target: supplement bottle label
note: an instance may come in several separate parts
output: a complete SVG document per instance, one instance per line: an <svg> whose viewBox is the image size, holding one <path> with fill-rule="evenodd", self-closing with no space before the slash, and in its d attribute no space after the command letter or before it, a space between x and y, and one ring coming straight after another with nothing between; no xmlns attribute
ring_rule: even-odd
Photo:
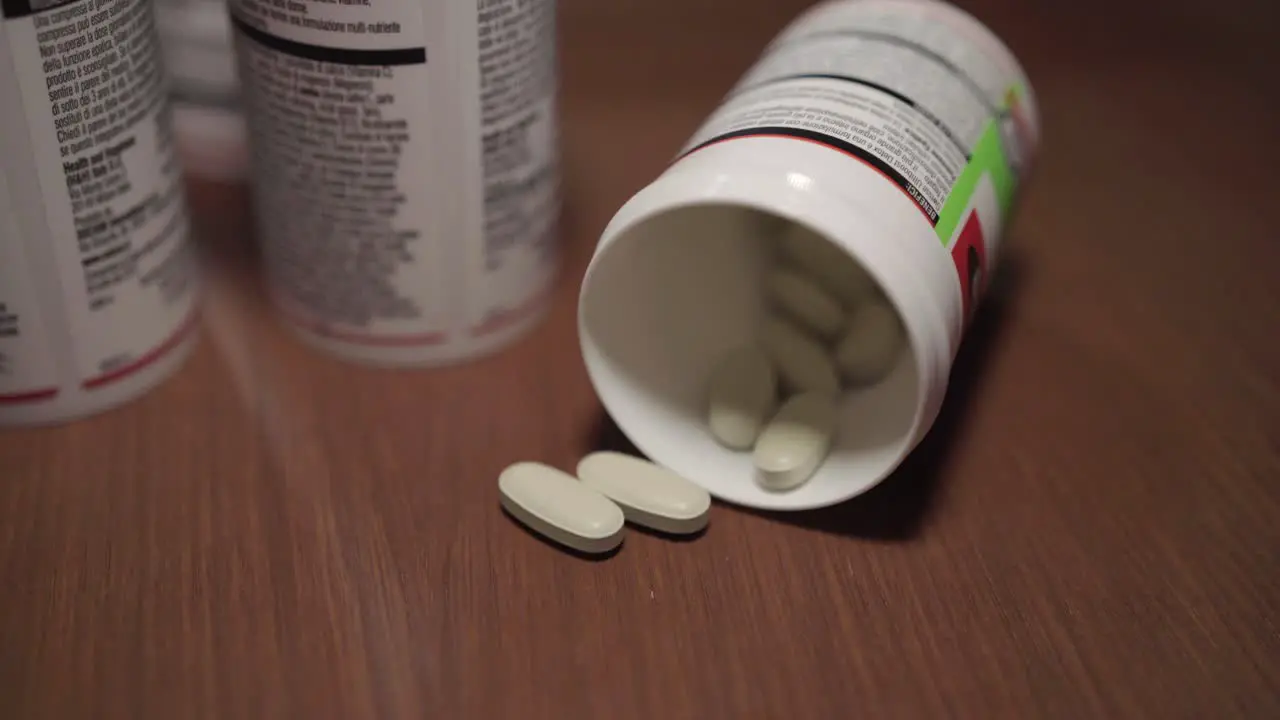
<svg viewBox="0 0 1280 720"><path fill-rule="evenodd" d="M474 287L484 288L481 317L472 332L480 335L498 329L529 311L552 282L557 256L556 225L559 209L558 143L556 105L555 6L553 0L479 0L477 22L480 97L479 114L482 135L483 215L485 242L482 265L475 270Z"/></svg>
<svg viewBox="0 0 1280 720"><path fill-rule="evenodd" d="M275 300L292 321L315 333L348 343L376 346L435 345L498 326L542 292L553 270L547 250L556 193L552 103L551 0L480 0L476 7L436 2L356 3L300 1L234 0L231 4L255 165L255 197L259 226Z"/></svg>
<svg viewBox="0 0 1280 720"><path fill-rule="evenodd" d="M51 398L58 393L58 375L38 306L38 297L30 275L24 245L18 241L18 227L10 205L6 177L0 172L0 235L0 405L35 402Z"/></svg>
<svg viewBox="0 0 1280 720"><path fill-rule="evenodd" d="M187 216L169 128L166 86L158 59L158 40L150 0L0 0L0 161L6 176L0 215L0 397L50 397L66 389L68 376L83 392L100 389L143 369L178 345L193 326L195 266L187 238Z"/></svg>
<svg viewBox="0 0 1280 720"><path fill-rule="evenodd" d="M687 146L684 153L734 138L770 136L795 138L823 144L875 169L909 196L956 262L967 311L979 289L988 254L995 255L995 244L1034 139L1030 137L1023 106L1024 79L1013 65L976 24L949 6L916 0L866 0L825 5L804 16L782 33Z"/></svg>

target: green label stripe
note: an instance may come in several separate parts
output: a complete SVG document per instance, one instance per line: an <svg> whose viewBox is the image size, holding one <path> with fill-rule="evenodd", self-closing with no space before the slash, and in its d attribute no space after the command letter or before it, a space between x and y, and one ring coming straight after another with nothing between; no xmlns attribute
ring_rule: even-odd
<svg viewBox="0 0 1280 720"><path fill-rule="evenodd" d="M985 174L990 176L995 192L1001 215L1007 217L1017 183L1017 179L1009 162L1003 144L1000 123L1010 107L1007 102L998 115L989 119L972 153L970 160L956 181L940 213L935 232L945 247L949 242L962 218L964 212L968 206L980 178ZM1013 86L1005 96L1011 100L1021 95L1021 87Z"/></svg>

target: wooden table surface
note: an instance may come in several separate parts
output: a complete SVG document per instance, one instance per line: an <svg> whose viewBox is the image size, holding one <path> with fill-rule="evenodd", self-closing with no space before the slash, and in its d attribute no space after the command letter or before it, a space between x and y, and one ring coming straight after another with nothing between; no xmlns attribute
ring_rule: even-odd
<svg viewBox="0 0 1280 720"><path fill-rule="evenodd" d="M965 344L944 414L924 446L889 482L845 506L806 515L766 516L717 505L705 537L681 544L633 532L618 556L586 563L536 541L499 513L495 477L508 462L530 458L569 468L589 448L619 442L602 415L578 355L573 304L588 250L614 209L653 176L770 36L804 3L774 0L656 2L564 0L562 14L567 262L549 320L517 347L476 364L435 372L376 371L344 365L307 350L270 321L253 276L243 189L194 183L191 194L213 262L204 340L183 371L151 395L114 413L59 428L0 434L0 717L25 718L442 718L1083 718L1280 718L1280 238L1268 217L1280 202L1280 87L1273 75L1280 49L1270 0L1190 3L995 1L969 3L1021 56L1039 92L1046 140L1038 172L1012 231L1008 281Z"/></svg>

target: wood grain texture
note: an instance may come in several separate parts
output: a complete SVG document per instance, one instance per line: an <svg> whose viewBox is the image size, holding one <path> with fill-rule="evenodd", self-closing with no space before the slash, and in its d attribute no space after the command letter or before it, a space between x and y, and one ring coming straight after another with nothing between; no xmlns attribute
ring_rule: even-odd
<svg viewBox="0 0 1280 720"><path fill-rule="evenodd" d="M530 458L569 468L587 449L621 443L599 410L578 355L573 303L589 248L614 210L659 169L800 1L670 2L567 0L562 5L566 265L549 320L512 350L468 366L434 372L374 371L344 365L307 350L271 322L253 274L243 189L193 184L199 229L211 258L209 306L201 348L173 381L126 408L66 427L0 434L0 716L7 718L306 718L901 718L1280 718L1280 246L1274 221L1280 159L1275 7L1261 2L1168 3L969 2L1021 55L1040 95L1047 143L1012 234L1009 273L964 347L950 397L935 431L897 476L863 498L826 512L776 517L716 506L706 536L683 544L633 532L617 557L591 564L534 540L499 513L495 476L509 462Z"/></svg>

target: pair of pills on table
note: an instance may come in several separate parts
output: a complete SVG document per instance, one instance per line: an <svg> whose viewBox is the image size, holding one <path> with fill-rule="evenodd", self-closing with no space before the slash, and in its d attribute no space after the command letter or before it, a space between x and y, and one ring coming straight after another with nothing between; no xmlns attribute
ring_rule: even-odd
<svg viewBox="0 0 1280 720"><path fill-rule="evenodd" d="M576 476L537 462L520 462L507 468L498 476L502 506L510 515L535 532L566 547L588 554L600 554L612 551L622 543L626 522L668 534L683 535L695 534L706 528L711 502L706 490L667 470L642 459L616 452L597 452L582 458L576 469Z"/></svg>
<svg viewBox="0 0 1280 720"><path fill-rule="evenodd" d="M883 378L894 365L904 340L900 320L860 265L826 240L802 226L792 226L780 240L783 265L773 270L765 283L773 311L762 323L757 347L743 347L728 354L713 371L709 391L709 423L712 434L722 445L735 450L752 450L759 484L775 492L795 489L810 478L828 454L836 423L837 403L844 381L863 386ZM777 407L778 396L786 399Z"/></svg>

